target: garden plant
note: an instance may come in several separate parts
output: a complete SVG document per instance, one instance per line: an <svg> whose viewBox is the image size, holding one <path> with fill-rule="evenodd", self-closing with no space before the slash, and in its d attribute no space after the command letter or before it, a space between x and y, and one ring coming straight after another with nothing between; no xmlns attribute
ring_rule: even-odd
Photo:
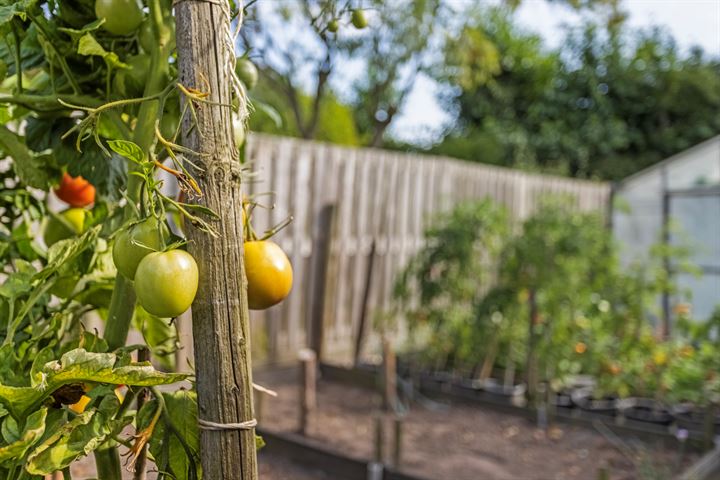
<svg viewBox="0 0 720 480"><path fill-rule="evenodd" d="M0 158L0 266L0 477L11 479L34 479L61 471L68 480L72 462L93 453L99 479L121 479L120 446L125 450L124 468L141 473L149 457L162 478L242 478L257 477L250 368L248 308L265 309L285 299L292 286L292 268L283 250L269 239L286 221L264 233L254 232L251 222L258 200L241 196L240 182L249 172L244 149L249 92L258 82L258 72L248 54L235 58L234 40L246 12L238 2L178 4L165 0L27 0L0 2ZM196 370L189 374L173 373L177 336L174 319L193 306L196 353ZM327 32L336 32L341 24L364 29L368 18L350 3L321 2L320 18ZM126 344L131 327L142 333L143 344ZM92 315L102 321L100 331L89 328Z"/></svg>

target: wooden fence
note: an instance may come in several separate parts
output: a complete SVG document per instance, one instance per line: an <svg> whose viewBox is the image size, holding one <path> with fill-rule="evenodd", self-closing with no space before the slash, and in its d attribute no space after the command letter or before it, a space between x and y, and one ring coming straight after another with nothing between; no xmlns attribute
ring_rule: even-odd
<svg viewBox="0 0 720 480"><path fill-rule="evenodd" d="M266 198L256 197L262 203L276 206L272 209L256 208L253 217L254 230L260 232L292 215L295 220L274 238L288 254L294 269L294 290L285 302L264 312L253 312L252 319L254 364L295 362L298 350L307 345L313 251L313 234L320 209L326 204L335 204L335 219L332 231L324 305L325 357L340 362L350 361L361 309L368 260L373 240L376 246L373 273L367 306L370 323L375 314L388 306L394 277L423 242L423 230L434 213L446 210L461 200L489 197L505 205L513 218L522 219L531 212L539 196L548 193L569 193L575 196L579 208L589 210L606 210L610 191L608 184L541 175L438 157L371 149L357 149L293 139L254 134L248 139L247 152L255 173L249 185L252 194L274 193Z"/></svg>

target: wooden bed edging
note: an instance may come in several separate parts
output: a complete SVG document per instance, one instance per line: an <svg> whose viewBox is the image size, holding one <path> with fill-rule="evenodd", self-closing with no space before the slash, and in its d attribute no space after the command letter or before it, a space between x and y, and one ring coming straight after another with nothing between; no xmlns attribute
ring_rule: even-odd
<svg viewBox="0 0 720 480"><path fill-rule="evenodd" d="M708 452L686 470L677 480L704 480L717 479L720 472L720 447L715 447L714 449Z"/></svg>
<svg viewBox="0 0 720 480"><path fill-rule="evenodd" d="M300 435L287 432L278 432L270 431L257 427L257 434L261 436L266 444L265 448L306 467L315 468L331 475L334 480L367 480L367 461L342 454L329 448L317 441ZM385 465L383 472L383 480L427 480L427 479L410 475L397 471ZM259 455L263 455L261 450Z"/></svg>
<svg viewBox="0 0 720 480"><path fill-rule="evenodd" d="M594 429L593 423L599 421L616 434L627 436L633 436L651 442L661 441L665 447L679 447L679 442L675 435L671 433L668 427L629 419L622 419L622 423L618 423L618 418L594 413L575 408L557 407L553 419L563 423L576 425ZM475 391L472 395L462 393L446 384L447 388L439 388L429 382L421 382L420 392L430 397L451 400L456 400L489 408L506 413L527 418L534 421L537 417L536 411L530 408L512 405L508 398L481 391ZM320 368L322 379L369 389L378 389L379 375L368 368L351 368L321 363ZM700 432L689 432L692 441L688 441L688 448L699 447L698 441L702 438Z"/></svg>

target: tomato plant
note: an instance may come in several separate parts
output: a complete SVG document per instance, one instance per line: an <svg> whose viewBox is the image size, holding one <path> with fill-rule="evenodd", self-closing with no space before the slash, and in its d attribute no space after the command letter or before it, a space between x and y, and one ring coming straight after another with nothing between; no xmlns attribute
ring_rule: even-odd
<svg viewBox="0 0 720 480"><path fill-rule="evenodd" d="M198 288L198 265L185 249L186 239L173 233L167 221L172 214L184 225L204 235L218 236L217 214L202 204L203 193L184 162L194 153L179 144L179 124L196 128L197 111L207 105L208 92L180 84L175 48L173 3L168 0L31 0L0 3L0 158L7 158L0 172L0 427L16 435L0 437L0 477L19 480L68 470L71 462L94 452L98 479L121 480L118 441L130 446L129 467L147 450L159 471L178 479L200 478L197 402L194 390L158 391L154 387L178 382L193 376L171 372L179 338L173 322L166 320L189 309ZM246 121L239 115L244 93L233 77L233 133L236 146L243 147ZM247 58L247 52L236 70L249 90L257 81L257 70ZM135 328L143 337L144 345L126 345L129 328ZM103 323L103 335L86 330L89 315ZM168 196L168 181L183 193L180 197ZM133 424L134 436L123 439L122 431ZM232 154L240 157L242 173L246 171L242 148ZM56 209L52 192L68 206ZM133 405L139 396L147 399L138 410ZM141 349L152 361L139 361ZM249 214L242 219L250 233Z"/></svg>

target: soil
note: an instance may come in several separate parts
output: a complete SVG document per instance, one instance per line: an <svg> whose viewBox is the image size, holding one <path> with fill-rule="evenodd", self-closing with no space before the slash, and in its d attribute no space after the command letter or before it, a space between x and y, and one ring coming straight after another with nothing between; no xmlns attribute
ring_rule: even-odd
<svg viewBox="0 0 720 480"><path fill-rule="evenodd" d="M598 478L600 470L605 468L612 480L671 479L698 457L688 453L681 461L677 452L629 438L611 440L594 430L583 427L559 424L545 431L538 429L527 419L480 408L475 405L455 404L450 406L438 404L431 408L413 404L403 423L403 440L400 471L426 479L478 480L562 480ZM374 420L380 404L378 396L369 390L321 381L318 386L317 396L318 404L310 419L307 436L343 454L362 459L370 459L373 449ZM277 398L264 396L259 419L260 427L273 432L297 432L299 386L291 381L260 377L256 380L279 393ZM392 418L385 419L385 443L389 448L392 438ZM271 442L265 447L266 453L273 454Z"/></svg>
<svg viewBox="0 0 720 480"><path fill-rule="evenodd" d="M298 464L292 461L264 450L258 454L258 471L260 479L265 480L335 480L321 472ZM95 467L94 461L91 456L85 458L80 461L73 464L71 472L74 480L86 480L96 478ZM148 468L147 480L156 480L156 474L151 471L152 467ZM132 473L123 469L123 480L132 480Z"/></svg>

